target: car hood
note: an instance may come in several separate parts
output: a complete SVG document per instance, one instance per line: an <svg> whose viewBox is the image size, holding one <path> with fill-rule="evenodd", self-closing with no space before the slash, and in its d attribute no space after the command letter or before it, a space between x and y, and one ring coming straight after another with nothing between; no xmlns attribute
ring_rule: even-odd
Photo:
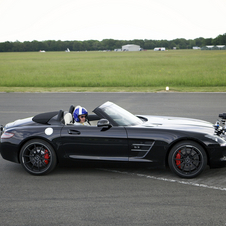
<svg viewBox="0 0 226 226"><path fill-rule="evenodd" d="M143 115L140 117L143 117L147 119L147 120L143 125L143 126L148 127L153 127L165 129L171 129L198 132L206 132L213 133L214 131L214 127L212 123L205 121L196 119L188 118L177 117L157 116Z"/></svg>

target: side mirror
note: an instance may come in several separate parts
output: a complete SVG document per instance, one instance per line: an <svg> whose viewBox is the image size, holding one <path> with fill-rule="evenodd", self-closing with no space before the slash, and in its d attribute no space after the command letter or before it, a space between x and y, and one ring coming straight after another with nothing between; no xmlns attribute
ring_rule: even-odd
<svg viewBox="0 0 226 226"><path fill-rule="evenodd" d="M101 119L97 122L97 126L99 127L103 127L107 129L111 127L112 127L112 126L107 119Z"/></svg>

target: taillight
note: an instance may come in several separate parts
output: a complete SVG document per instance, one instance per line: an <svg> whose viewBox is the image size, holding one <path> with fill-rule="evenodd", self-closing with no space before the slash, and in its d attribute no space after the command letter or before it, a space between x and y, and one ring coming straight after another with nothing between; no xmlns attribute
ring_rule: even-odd
<svg viewBox="0 0 226 226"><path fill-rule="evenodd" d="M5 132L1 135L1 139L8 139L14 136L14 134L12 133Z"/></svg>

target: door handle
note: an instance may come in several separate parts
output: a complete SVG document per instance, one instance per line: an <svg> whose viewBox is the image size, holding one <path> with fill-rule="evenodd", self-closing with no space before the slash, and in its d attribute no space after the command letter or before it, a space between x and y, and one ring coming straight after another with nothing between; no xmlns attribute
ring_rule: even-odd
<svg viewBox="0 0 226 226"><path fill-rule="evenodd" d="M79 135L81 132L76 130L68 130L68 133L71 134Z"/></svg>

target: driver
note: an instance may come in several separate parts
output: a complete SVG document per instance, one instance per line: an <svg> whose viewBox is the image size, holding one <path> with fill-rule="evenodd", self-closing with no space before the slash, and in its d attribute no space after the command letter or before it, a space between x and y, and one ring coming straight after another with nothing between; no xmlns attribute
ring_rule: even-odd
<svg viewBox="0 0 226 226"><path fill-rule="evenodd" d="M80 106L76 106L74 111L73 114L75 122L74 124L77 125L84 125L89 126L90 124L87 118L88 114L88 112L85 108Z"/></svg>

